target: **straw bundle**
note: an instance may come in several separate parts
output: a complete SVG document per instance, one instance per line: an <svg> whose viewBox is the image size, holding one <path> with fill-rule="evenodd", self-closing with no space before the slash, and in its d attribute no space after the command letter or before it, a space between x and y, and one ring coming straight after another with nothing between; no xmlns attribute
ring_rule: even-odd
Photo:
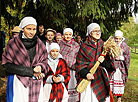
<svg viewBox="0 0 138 102"><path fill-rule="evenodd" d="M115 43L113 35L112 37L111 35L105 43L104 42L103 50L102 54L105 55L108 53L110 57L114 58L115 57L119 56L122 52L121 48ZM81 93L86 89L90 81L91 80L83 79L77 87L77 91ZM96 71L100 63L101 62L97 61L94 66L90 69L91 74L93 75Z"/></svg>

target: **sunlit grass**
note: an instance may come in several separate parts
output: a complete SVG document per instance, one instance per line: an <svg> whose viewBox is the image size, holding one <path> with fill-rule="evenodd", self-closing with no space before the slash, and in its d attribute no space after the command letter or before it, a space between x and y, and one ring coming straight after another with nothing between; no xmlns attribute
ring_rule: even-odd
<svg viewBox="0 0 138 102"><path fill-rule="evenodd" d="M138 54L131 53L131 58L129 70L128 80L125 86L125 92L123 96L122 97L122 102L138 102Z"/></svg>
<svg viewBox="0 0 138 102"><path fill-rule="evenodd" d="M133 80L138 82L138 54L131 53L131 58L129 70L129 74L128 79Z"/></svg>

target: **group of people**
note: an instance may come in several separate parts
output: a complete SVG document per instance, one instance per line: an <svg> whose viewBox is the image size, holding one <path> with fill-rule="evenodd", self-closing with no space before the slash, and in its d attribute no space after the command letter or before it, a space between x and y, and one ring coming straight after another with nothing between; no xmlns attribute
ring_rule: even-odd
<svg viewBox="0 0 138 102"><path fill-rule="evenodd" d="M117 96L117 102L121 102L121 97L124 92L124 88L127 80L128 75L128 71L130 60L130 53L129 48L125 42L124 43L123 32L119 30L116 31L114 37L115 41L122 49L123 54L113 59L108 55L104 56L102 55L103 47L104 43L101 38L101 30L99 24L95 23L91 23L91 24L87 26L87 40L83 43L80 35L76 36L76 42L73 38L73 30L70 28L65 28L63 31L63 35L50 28L44 31L44 26L42 25L39 26L39 33L37 33L37 24L36 20L32 17L24 17L21 21L19 25L20 30L18 35L14 36L8 43L2 56L2 64L5 68L8 75L7 82L7 102L113 102L111 97L112 93ZM77 85L84 79L91 80L85 91L79 94L76 90ZM90 70L95 64L98 60L100 64L96 71L92 76Z"/></svg>

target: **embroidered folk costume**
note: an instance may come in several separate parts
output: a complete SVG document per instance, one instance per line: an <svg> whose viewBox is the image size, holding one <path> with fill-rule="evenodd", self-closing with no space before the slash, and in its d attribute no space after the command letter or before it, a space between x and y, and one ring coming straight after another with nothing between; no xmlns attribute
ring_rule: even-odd
<svg viewBox="0 0 138 102"><path fill-rule="evenodd" d="M100 40L101 35L100 30L100 26L96 23L91 23L87 28L87 35L89 35L89 40L84 42L80 48L80 50L79 50L76 62L76 76L78 84L80 83L82 79L88 79L88 77L90 74L89 70L95 65L96 61L98 61L101 56L102 48L104 43L101 38ZM110 59L109 63L107 60L104 60L97 69L94 75L91 75L89 80L91 80L91 81L88 86L86 90L81 93L80 94L80 102L110 102L109 96L110 86L108 76L106 69L110 70L111 73L113 70L113 63ZM94 38L98 40L95 41L93 40ZM93 32L94 34L94 35L92 34Z"/></svg>
<svg viewBox="0 0 138 102"><path fill-rule="evenodd" d="M130 63L130 51L128 45L124 42L125 38L123 36L123 32L119 30L116 30L115 35L115 40L116 42L116 40L118 41L120 39L120 40L117 44L121 47L123 54L121 55L120 53L119 60L115 59L114 58L114 63L116 70L116 71L113 76L111 80L110 81L111 88L114 95L117 96L122 96L123 93L124 95L124 90L125 86L128 76L128 71ZM120 37L118 38L116 38L116 37Z"/></svg>
<svg viewBox="0 0 138 102"><path fill-rule="evenodd" d="M75 71L74 71L75 69L76 57L80 47L78 43L73 40L75 39L72 39L73 34L73 30L70 28L65 28L63 32L63 37L64 35L63 41L62 39L59 43L60 49L60 53L63 57L63 59L65 59L67 63L69 68L70 68L70 73L71 79L70 79L68 88L69 94L69 102L75 102L79 101L79 95L75 89L77 84L75 76ZM68 33L72 35L68 35L67 36L67 38L66 40L65 37L67 33L68 34ZM71 36L70 40L67 41L67 40L69 37Z"/></svg>
<svg viewBox="0 0 138 102"><path fill-rule="evenodd" d="M68 102L68 90L67 92L68 87L68 83L70 79L70 71L65 60L60 57L62 56L58 54L57 58L53 58L50 53L48 55L48 63L50 71L49 72L46 76L45 80L44 89L44 101L42 102ZM49 48L49 52L53 49L57 49L60 50L59 45L56 43L52 43ZM53 81L53 77L55 76L58 77L58 75L61 79L61 81L57 83Z"/></svg>
<svg viewBox="0 0 138 102"><path fill-rule="evenodd" d="M43 79L35 80L32 78L34 75L34 70L36 67L37 66L41 66L41 72L45 74L48 74L46 73L50 70L47 68L46 69L47 63L47 53L45 47L45 46L41 40L40 40L35 34L33 38L30 39L25 36L24 32L20 32L20 34L9 41L3 54L2 59L2 66L3 64L6 69L6 72L10 74L8 74L7 85L7 102L42 102L43 86ZM26 17L21 21L20 26L23 29L28 26L32 25L35 26L35 28L32 29L35 30L36 26L37 24L35 19L31 17ZM31 34L31 35L27 35L32 37L32 36L32 32L27 34Z"/></svg>

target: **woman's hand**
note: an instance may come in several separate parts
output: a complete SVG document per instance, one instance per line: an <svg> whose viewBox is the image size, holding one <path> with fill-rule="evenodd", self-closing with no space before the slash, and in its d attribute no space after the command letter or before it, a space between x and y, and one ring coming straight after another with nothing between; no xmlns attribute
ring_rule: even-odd
<svg viewBox="0 0 138 102"><path fill-rule="evenodd" d="M120 57L118 56L117 55L116 60L120 60Z"/></svg>
<svg viewBox="0 0 138 102"><path fill-rule="evenodd" d="M100 56L98 59L99 62L102 63L103 63L104 59L105 59L104 56Z"/></svg>
<svg viewBox="0 0 138 102"><path fill-rule="evenodd" d="M41 66L37 66L32 70L35 72L41 72Z"/></svg>
<svg viewBox="0 0 138 102"><path fill-rule="evenodd" d="M42 79L44 76L44 74L39 72L35 72L34 75L35 76L37 80Z"/></svg>
<svg viewBox="0 0 138 102"><path fill-rule="evenodd" d="M88 80L93 80L94 78L94 76L90 73L89 72L86 76Z"/></svg>

